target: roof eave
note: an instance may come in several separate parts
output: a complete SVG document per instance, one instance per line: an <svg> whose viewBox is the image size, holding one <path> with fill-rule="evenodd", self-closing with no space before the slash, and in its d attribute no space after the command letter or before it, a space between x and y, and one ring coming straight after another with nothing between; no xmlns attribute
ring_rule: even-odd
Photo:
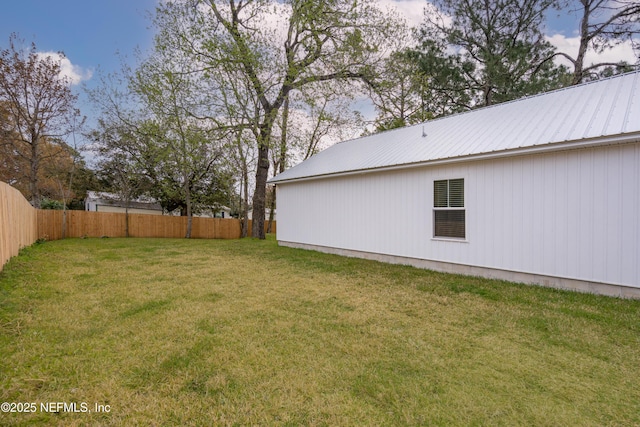
<svg viewBox="0 0 640 427"><path fill-rule="evenodd" d="M280 179L276 176L268 181L269 184L281 184L354 175L360 175L368 173L390 171L448 164L463 162L485 160L545 153L578 149L639 142L640 140L640 132L634 132L609 136L605 136L533 146L461 156L394 165L360 169L355 170L297 177L288 179Z"/></svg>

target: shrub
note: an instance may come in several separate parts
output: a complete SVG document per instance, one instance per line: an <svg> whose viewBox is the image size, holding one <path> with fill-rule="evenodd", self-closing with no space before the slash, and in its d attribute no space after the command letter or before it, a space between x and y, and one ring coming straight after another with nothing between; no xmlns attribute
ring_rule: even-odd
<svg viewBox="0 0 640 427"><path fill-rule="evenodd" d="M58 210L63 210L64 208L64 204L59 201L46 198L44 198L41 202L41 209Z"/></svg>

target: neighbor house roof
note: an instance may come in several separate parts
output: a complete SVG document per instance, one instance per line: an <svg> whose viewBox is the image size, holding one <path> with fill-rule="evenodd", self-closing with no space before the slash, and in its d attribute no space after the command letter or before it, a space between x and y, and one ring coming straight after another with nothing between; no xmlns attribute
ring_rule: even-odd
<svg viewBox="0 0 640 427"><path fill-rule="evenodd" d="M606 144L632 141L640 139L640 71L613 77L433 120L420 124L384 132L336 144L271 179L269 183L274 183L380 169L400 168L481 158L507 156L539 151L565 149L573 146Z"/></svg>
<svg viewBox="0 0 640 427"><path fill-rule="evenodd" d="M118 194L105 192L92 191L88 191L85 202L94 202L98 204L116 207L125 207L126 204ZM161 211L163 210L162 206L153 198L145 196L141 196L134 199L129 202L129 208L145 209Z"/></svg>

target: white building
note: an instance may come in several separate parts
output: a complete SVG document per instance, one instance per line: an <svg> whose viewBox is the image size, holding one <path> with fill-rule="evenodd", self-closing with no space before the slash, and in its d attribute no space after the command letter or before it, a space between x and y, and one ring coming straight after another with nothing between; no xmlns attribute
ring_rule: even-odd
<svg viewBox="0 0 640 427"><path fill-rule="evenodd" d="M280 244L453 272L619 296L640 297L640 72L636 72L451 116L337 144L270 180L277 185L279 219L277 237Z"/></svg>
<svg viewBox="0 0 640 427"><path fill-rule="evenodd" d="M99 212L126 213L126 202L122 201L119 195L113 193L103 192L88 191L85 201L85 211ZM145 196L141 196L129 202L128 212L132 214L144 214L161 215L165 214L162 206L153 198ZM224 206L220 206L217 210L207 209L194 215L194 217L219 218L231 218L231 208ZM180 211L177 210L166 214L175 216L180 215Z"/></svg>
<svg viewBox="0 0 640 427"><path fill-rule="evenodd" d="M88 191L85 201L85 210L95 212L107 212L124 213L126 210L126 203L116 194L105 192ZM129 202L128 212L132 214L144 214L163 215L163 210L159 203L154 199L147 197L141 197Z"/></svg>

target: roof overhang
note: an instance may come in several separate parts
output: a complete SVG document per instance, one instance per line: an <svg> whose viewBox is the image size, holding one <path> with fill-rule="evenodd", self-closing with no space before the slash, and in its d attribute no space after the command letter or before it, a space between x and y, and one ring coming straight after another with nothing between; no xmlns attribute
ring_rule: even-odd
<svg viewBox="0 0 640 427"><path fill-rule="evenodd" d="M275 185L348 176L408 169L431 166L435 166L465 162L489 160L511 157L531 155L564 151L640 142L640 132L622 134L570 141L566 141L541 145L482 153L446 158L421 161L381 167L360 169L325 174L297 177L289 179L280 179L276 176L267 182Z"/></svg>

